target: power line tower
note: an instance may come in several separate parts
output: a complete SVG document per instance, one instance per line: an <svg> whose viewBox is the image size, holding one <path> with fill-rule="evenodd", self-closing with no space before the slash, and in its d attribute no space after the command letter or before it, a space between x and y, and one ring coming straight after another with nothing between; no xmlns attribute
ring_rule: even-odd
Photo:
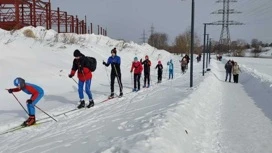
<svg viewBox="0 0 272 153"><path fill-rule="evenodd" d="M153 25L152 23L150 31L151 33L152 36L154 33L154 29L155 29Z"/></svg>
<svg viewBox="0 0 272 153"><path fill-rule="evenodd" d="M220 43L221 52L225 51L223 50L228 50L229 52L229 46L231 41L230 34L229 25L242 25L244 24L236 21L231 21L230 18L230 14L237 14L242 13L233 9L230 9L230 5L231 1L233 3L238 1L236 0L218 0L217 3L223 3L223 9L220 9L216 11L212 12L212 14L222 14L222 21L218 21L213 24L216 25L222 25L222 26L219 43ZM225 48L226 47L228 48Z"/></svg>
<svg viewBox="0 0 272 153"><path fill-rule="evenodd" d="M146 34L144 29L143 32L143 33L141 38L140 38L142 41L142 43L146 43Z"/></svg>
<svg viewBox="0 0 272 153"><path fill-rule="evenodd" d="M154 36L153 36L155 29L153 24L152 23L150 30L150 35L149 40L150 38L152 42L147 42L152 44L149 44L153 46L154 46L155 42L154 41Z"/></svg>

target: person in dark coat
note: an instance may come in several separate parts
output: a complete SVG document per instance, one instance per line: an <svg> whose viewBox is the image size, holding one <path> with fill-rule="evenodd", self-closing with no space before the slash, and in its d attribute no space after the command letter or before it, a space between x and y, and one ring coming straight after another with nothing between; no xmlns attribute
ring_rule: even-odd
<svg viewBox="0 0 272 153"><path fill-rule="evenodd" d="M147 87L148 89L150 86L150 71L151 61L150 61L148 56L146 54L145 59L143 62L142 59L140 60L141 64L145 65L144 66L144 84L143 88ZM146 87L146 83L147 81L147 85Z"/></svg>
<svg viewBox="0 0 272 153"><path fill-rule="evenodd" d="M160 62L162 61L158 61L158 63L155 68L156 69L158 69L157 73L158 71L158 83L161 83L162 79L163 67L162 63Z"/></svg>
<svg viewBox="0 0 272 153"><path fill-rule="evenodd" d="M231 78L232 68L233 67L232 62L230 59L225 65L226 74L226 78L225 80L226 82L229 76L229 82L231 82Z"/></svg>
<svg viewBox="0 0 272 153"><path fill-rule="evenodd" d="M78 83L78 92L80 100L80 103L77 108L80 109L85 107L85 103L83 91L84 84L85 82L85 91L89 99L89 103L87 106L87 108L93 107L94 105L94 103L91 91L92 72L91 71L87 66L88 62L84 54L82 54L79 50L75 50L74 53L74 58L72 67L69 77L72 78L75 74L77 71Z"/></svg>

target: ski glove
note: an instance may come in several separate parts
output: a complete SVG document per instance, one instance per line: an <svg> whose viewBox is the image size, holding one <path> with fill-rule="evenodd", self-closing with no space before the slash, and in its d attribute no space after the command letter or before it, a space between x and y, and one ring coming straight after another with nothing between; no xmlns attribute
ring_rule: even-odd
<svg viewBox="0 0 272 153"><path fill-rule="evenodd" d="M14 91L12 89L8 89L8 92L11 93Z"/></svg>
<svg viewBox="0 0 272 153"><path fill-rule="evenodd" d="M74 76L71 74L69 74L68 77L71 78Z"/></svg>
<svg viewBox="0 0 272 153"><path fill-rule="evenodd" d="M33 101L30 99L29 98L26 102L29 104L32 104Z"/></svg>

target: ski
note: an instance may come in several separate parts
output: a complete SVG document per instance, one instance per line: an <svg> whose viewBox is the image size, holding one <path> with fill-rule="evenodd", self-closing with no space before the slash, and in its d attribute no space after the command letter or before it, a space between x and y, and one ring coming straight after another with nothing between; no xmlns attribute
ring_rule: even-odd
<svg viewBox="0 0 272 153"><path fill-rule="evenodd" d="M21 125L13 127L13 128L8 129L5 131L0 133L0 135L4 135L5 134L10 133L21 130L22 129L32 127L38 126L44 123L48 122L50 121L45 121L47 122L38 122L33 125L29 126L21 126Z"/></svg>

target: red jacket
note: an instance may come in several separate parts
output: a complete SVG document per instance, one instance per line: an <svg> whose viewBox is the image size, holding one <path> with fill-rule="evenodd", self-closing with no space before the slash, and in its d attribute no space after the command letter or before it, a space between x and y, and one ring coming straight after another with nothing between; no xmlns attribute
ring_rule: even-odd
<svg viewBox="0 0 272 153"><path fill-rule="evenodd" d="M87 61L86 60L84 55L83 57L82 57L79 59L74 59L73 64L73 66L70 74L74 76L76 71L77 71L77 74L78 78L80 81L84 81L88 80L92 78L92 74L91 70L90 70L86 67L85 66Z"/></svg>
<svg viewBox="0 0 272 153"><path fill-rule="evenodd" d="M131 68L131 72L132 72L134 68L134 74L141 74L141 73L143 69L141 62L137 61L135 62L133 62Z"/></svg>

